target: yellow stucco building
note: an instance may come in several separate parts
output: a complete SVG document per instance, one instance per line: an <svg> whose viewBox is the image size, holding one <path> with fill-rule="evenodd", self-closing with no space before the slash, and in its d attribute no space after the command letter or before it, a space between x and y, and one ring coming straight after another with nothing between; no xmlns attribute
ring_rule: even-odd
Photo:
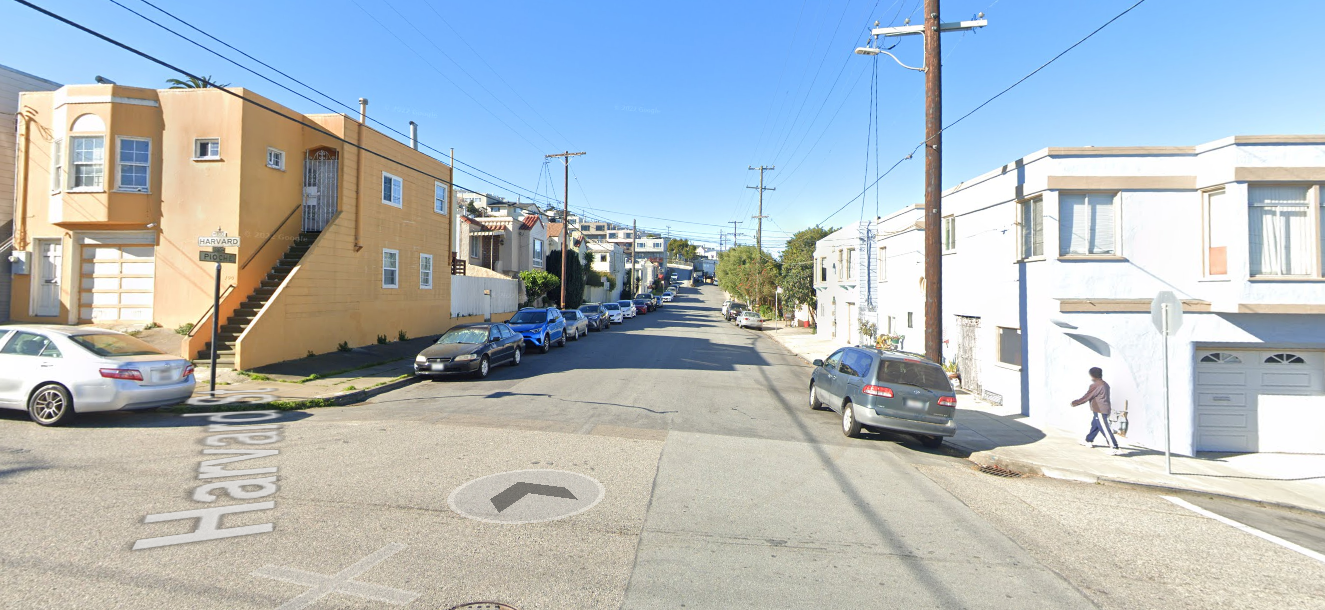
<svg viewBox="0 0 1325 610"><path fill-rule="evenodd" d="M241 369L335 350L338 344L367 345L382 333L394 340L402 329L411 337L439 333L460 320L450 318L451 167L343 114L303 115L244 89L233 89L243 100L217 89L148 89L111 85L70 85L51 92L23 93L20 103L14 249L18 253L9 314L13 322L72 324L156 323L171 329L192 323L195 329L181 340L181 354L194 359L209 343L215 264L200 261L197 239L219 229L242 239L235 264L222 265L221 361Z"/></svg>

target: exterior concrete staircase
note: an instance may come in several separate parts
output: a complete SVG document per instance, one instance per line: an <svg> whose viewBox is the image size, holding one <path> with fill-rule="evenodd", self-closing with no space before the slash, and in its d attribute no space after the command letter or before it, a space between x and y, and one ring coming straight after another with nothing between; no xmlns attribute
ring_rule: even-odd
<svg viewBox="0 0 1325 610"><path fill-rule="evenodd" d="M234 343L256 316L306 253L319 233L301 233L256 289L219 328L218 340L217 367L233 367L235 360ZM208 341L203 349L198 352L194 365L210 366L211 341ZM200 331L210 334L210 327Z"/></svg>

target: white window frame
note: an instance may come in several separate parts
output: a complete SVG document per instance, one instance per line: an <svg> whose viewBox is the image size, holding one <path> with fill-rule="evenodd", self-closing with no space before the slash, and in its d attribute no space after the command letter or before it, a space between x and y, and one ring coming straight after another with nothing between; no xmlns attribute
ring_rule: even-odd
<svg viewBox="0 0 1325 610"><path fill-rule="evenodd" d="M1220 204L1228 211L1230 195L1224 187L1218 187L1201 192L1202 228L1202 271L1203 277L1211 279L1227 279L1229 275L1229 257L1233 244L1225 242L1225 272L1221 274L1212 273L1210 255L1214 240L1214 231L1213 222L1216 211L1213 206L1217 196L1221 198ZM1236 234L1236 231L1228 231L1232 234ZM1248 241L1249 250L1250 252L1250 242ZM1232 221L1231 215L1228 220Z"/></svg>
<svg viewBox="0 0 1325 610"><path fill-rule="evenodd" d="M52 141L51 158L52 158L51 193L58 193L62 191L64 187L65 155L64 146L64 139L58 138Z"/></svg>
<svg viewBox="0 0 1325 610"><path fill-rule="evenodd" d="M1078 192L1063 192L1059 194L1058 202L1060 229L1059 257L1068 259L1083 258L1122 259L1121 231L1118 229L1122 226L1121 207L1121 193L1117 191L1080 191ZM1110 200L1110 208L1113 214L1113 245L1112 252L1106 253L1070 253L1071 240L1062 240L1063 230L1062 224L1066 221L1067 216L1064 212L1065 196L1069 197L1084 196L1088 204L1091 196L1108 196ZM1091 215L1087 214L1087 224L1086 229L1088 243L1096 228L1089 224ZM1067 227L1069 234L1072 228Z"/></svg>
<svg viewBox="0 0 1325 610"><path fill-rule="evenodd" d="M887 281L886 265L887 255L887 246L879 247L877 268L879 281L882 282Z"/></svg>
<svg viewBox="0 0 1325 610"><path fill-rule="evenodd" d="M478 258L481 250L481 243L480 236L474 235L469 236L469 257L476 259Z"/></svg>
<svg viewBox="0 0 1325 610"><path fill-rule="evenodd" d="M394 289L399 288L399 251L397 250L384 248L382 262L382 288L387 289ZM388 253L394 257L394 267L387 266L387 259ZM393 272L393 281L388 284L386 272L389 270Z"/></svg>
<svg viewBox="0 0 1325 610"><path fill-rule="evenodd" d="M151 138L124 136L116 136L116 192L150 193L151 175ZM148 159L147 163L126 163L123 158L123 144L127 141L146 142ZM146 168L146 184L141 187L125 187L123 183L123 169L126 165L131 166L141 166Z"/></svg>
<svg viewBox="0 0 1325 610"><path fill-rule="evenodd" d="M429 290L433 288L433 256L429 254L420 254L420 288Z"/></svg>
<svg viewBox="0 0 1325 610"><path fill-rule="evenodd" d="M389 180L391 187L391 198L387 199L387 194L383 191L382 198L382 203L394 207L403 208L403 179L387 172L382 171L382 186L384 191Z"/></svg>
<svg viewBox="0 0 1325 610"><path fill-rule="evenodd" d="M1308 255L1308 268L1306 273L1286 275L1280 274L1252 274L1252 262L1259 254L1252 246L1250 241L1252 232L1249 225L1247 233L1247 267L1248 277L1254 279L1272 279L1307 280L1320 279L1325 262L1322 258L1322 251L1325 247L1325 213L1321 184L1285 183L1254 183L1247 186L1247 219L1251 222L1250 214L1253 208L1262 206L1253 206L1251 199L1251 189L1257 187L1283 187L1306 188L1306 221L1312 247Z"/></svg>
<svg viewBox="0 0 1325 610"><path fill-rule="evenodd" d="M72 135L68 138L69 144L69 167L66 191L71 192L105 192L106 188L107 174L106 168L108 159L105 153L106 137L102 135ZM77 174L77 166L82 165L95 165L94 161L80 164L73 161L76 149L76 141L82 139L99 140L101 147L101 166L100 183L94 186L76 186Z"/></svg>
<svg viewBox="0 0 1325 610"><path fill-rule="evenodd" d="M853 273L855 248L848 248L844 251L846 252L845 273L845 279L849 280L853 279L854 275Z"/></svg>
<svg viewBox="0 0 1325 610"><path fill-rule="evenodd" d="M534 267L541 268L545 265L541 255L543 250L543 241L536 238L531 241L531 254L532 264Z"/></svg>
<svg viewBox="0 0 1325 610"><path fill-rule="evenodd" d="M192 160L197 161L212 161L221 160L220 145L220 137L208 137L206 138L195 138L193 141ZM215 150L214 154L205 156L199 154L200 150L199 147L201 143L215 142Z"/></svg>
<svg viewBox="0 0 1325 610"><path fill-rule="evenodd" d="M435 191L434 196L434 212L444 215L448 214L449 200L449 186L443 182L435 181L434 187Z"/></svg>
<svg viewBox="0 0 1325 610"><path fill-rule="evenodd" d="M1033 261L1044 260L1045 235L1044 228L1044 199L1041 195L1018 202L1016 223L1018 227L1017 257L1019 261ZM1036 230L1035 223L1038 219L1039 227L1039 253L1034 252L1034 246ZM1034 208L1037 204L1040 208L1038 216L1031 219L1031 223L1028 227L1027 221L1028 210L1034 216ZM1027 246L1028 237L1031 243L1029 252Z"/></svg>
<svg viewBox="0 0 1325 610"><path fill-rule="evenodd" d="M996 363L1002 367L1017 369L1021 369L1024 363L1020 363L1021 359L1021 353L1024 348L1024 336L1019 328L996 326ZM1019 338L1017 345L1017 351L1016 358L1018 363L1009 362L1005 359L1003 337L1005 331L1015 332Z"/></svg>
<svg viewBox="0 0 1325 610"><path fill-rule="evenodd" d="M285 171L286 167L285 163L286 153L282 150L271 147L267 147L267 156L266 167L282 171ZM274 152L277 155L279 160L276 164L272 164L272 156Z"/></svg>
<svg viewBox="0 0 1325 610"><path fill-rule="evenodd" d="M950 215L942 218L942 254L949 254L956 251L956 215Z"/></svg>

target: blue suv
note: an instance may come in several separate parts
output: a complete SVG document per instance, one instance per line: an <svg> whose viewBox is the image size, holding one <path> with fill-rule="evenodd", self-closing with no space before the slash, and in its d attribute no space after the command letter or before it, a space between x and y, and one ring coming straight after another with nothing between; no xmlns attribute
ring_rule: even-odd
<svg viewBox="0 0 1325 610"><path fill-rule="evenodd" d="M566 343L565 328L565 320L560 311L554 307L547 308L524 308L519 311L506 323L514 330L523 336L524 343L536 346L543 353L548 353L554 341L559 347L565 347Z"/></svg>

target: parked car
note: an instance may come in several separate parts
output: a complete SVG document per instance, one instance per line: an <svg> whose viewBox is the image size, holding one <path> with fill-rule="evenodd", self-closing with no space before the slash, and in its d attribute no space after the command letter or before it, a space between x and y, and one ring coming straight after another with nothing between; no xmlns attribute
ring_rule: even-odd
<svg viewBox="0 0 1325 610"><path fill-rule="evenodd" d="M572 340L578 341L581 337L589 335L589 327L588 318L576 309L571 310L560 310L566 322L565 333Z"/></svg>
<svg viewBox="0 0 1325 610"><path fill-rule="evenodd" d="M610 323L620 324L624 322L625 316L625 312L617 302L608 302L602 304L603 307L607 314Z"/></svg>
<svg viewBox="0 0 1325 610"><path fill-rule="evenodd" d="M184 358L166 354L145 342L123 333L84 327L29 325L0 326L0 407L26 410L33 421L46 427L70 422L77 413L142 409L174 405L187 400L195 389L194 365Z"/></svg>
<svg viewBox="0 0 1325 610"><path fill-rule="evenodd" d="M751 310L747 310L739 313L735 320L738 327L747 328L762 329L762 319L759 313Z"/></svg>
<svg viewBox="0 0 1325 610"><path fill-rule="evenodd" d="M610 328L611 322L608 312L601 303L587 303L579 306L579 311L586 317L590 330L595 331L605 330Z"/></svg>
<svg viewBox="0 0 1325 610"><path fill-rule="evenodd" d="M734 321L737 315L748 309L747 305L740 303L733 302L727 309L725 317L727 321Z"/></svg>
<svg viewBox="0 0 1325 610"><path fill-rule="evenodd" d="M628 319L636 317L638 312L632 300L622 300L615 303L621 308L624 318Z"/></svg>
<svg viewBox="0 0 1325 610"><path fill-rule="evenodd" d="M945 438L956 434L955 416L956 400L951 383L941 366L919 355L874 349L847 347L834 352L825 360L815 360L809 388L810 407L816 409L824 405L841 414L843 433L849 437L858 437L862 429L899 431L917 435L925 447L937 448Z"/></svg>
<svg viewBox="0 0 1325 610"><path fill-rule="evenodd" d="M668 302L672 301L675 295L675 292L669 290L662 293L661 298L664 302Z"/></svg>
<svg viewBox="0 0 1325 610"><path fill-rule="evenodd" d="M553 342L562 347L566 346L565 321L559 309L552 307L545 308L525 308L520 310L507 322L510 327L524 337L524 342L538 347L542 353L548 353Z"/></svg>
<svg viewBox="0 0 1325 610"><path fill-rule="evenodd" d="M648 293L642 293L635 296L635 300L645 300L648 306L647 311L652 311L656 310L657 306L656 302L653 299L653 295Z"/></svg>
<svg viewBox="0 0 1325 610"><path fill-rule="evenodd" d="M638 298L633 301L638 314L647 314L650 310L650 304L653 303L651 298L645 297L647 298Z"/></svg>
<svg viewBox="0 0 1325 610"><path fill-rule="evenodd" d="M524 337L505 323L476 323L455 326L442 335L439 339L415 357L415 375L422 377L438 377L446 375L473 375L479 378L487 377L492 367L507 362L516 367L522 362L524 348Z"/></svg>
<svg viewBox="0 0 1325 610"><path fill-rule="evenodd" d="M721 314L725 317L729 308L733 301L729 299L726 300L725 299L721 308Z"/></svg>

